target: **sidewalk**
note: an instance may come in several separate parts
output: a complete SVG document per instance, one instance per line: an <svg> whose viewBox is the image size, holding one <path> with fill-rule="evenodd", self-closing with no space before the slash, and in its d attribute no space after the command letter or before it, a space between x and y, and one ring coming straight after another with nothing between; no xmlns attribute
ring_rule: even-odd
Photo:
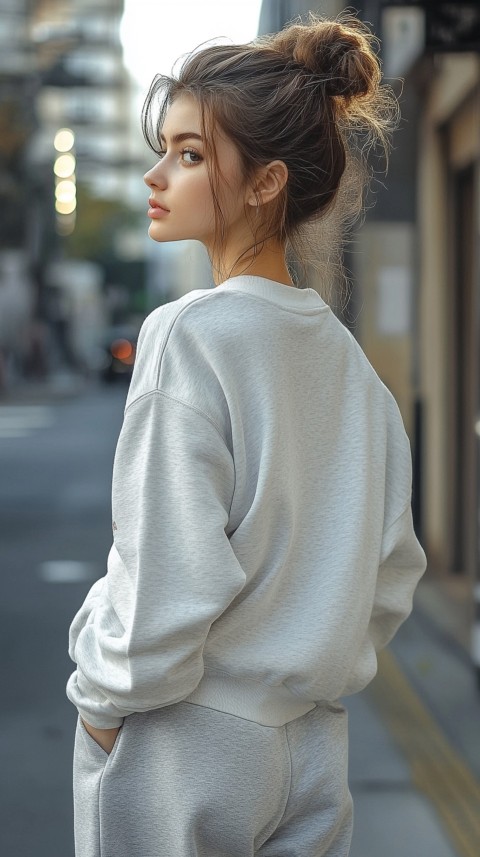
<svg viewBox="0 0 480 857"><path fill-rule="evenodd" d="M447 838L439 817L430 801L416 789L412 781L411 770L366 694L348 700L350 720L350 786L354 801L354 832L350 857L460 857Z"/></svg>
<svg viewBox="0 0 480 857"><path fill-rule="evenodd" d="M477 857L480 853L480 697L467 656L417 609L400 631L381 662L378 676L366 691L345 700L349 712L350 734L350 783L355 809L354 835L350 857Z"/></svg>

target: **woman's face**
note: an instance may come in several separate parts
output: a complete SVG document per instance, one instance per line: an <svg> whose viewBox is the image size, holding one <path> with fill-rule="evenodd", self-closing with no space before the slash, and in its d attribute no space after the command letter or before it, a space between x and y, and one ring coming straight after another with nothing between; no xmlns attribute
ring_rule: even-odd
<svg viewBox="0 0 480 857"><path fill-rule="evenodd" d="M157 164L145 174L144 180L150 190L148 217L152 218L148 232L152 239L161 242L189 239L199 240L209 249L213 247L215 223L213 199L206 162L206 152L202 137L200 108L192 96L184 94L174 100L167 112L163 126L161 140L163 150ZM214 142L220 170L219 182L220 205L226 221L227 239L236 238L245 230L245 204L247 192L243 185L239 154L233 144L219 132Z"/></svg>

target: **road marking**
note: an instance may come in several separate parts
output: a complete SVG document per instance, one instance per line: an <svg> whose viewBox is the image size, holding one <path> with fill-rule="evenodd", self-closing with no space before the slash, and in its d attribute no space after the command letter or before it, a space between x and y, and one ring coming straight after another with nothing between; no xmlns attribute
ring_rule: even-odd
<svg viewBox="0 0 480 857"><path fill-rule="evenodd" d="M39 577L44 581L50 583L74 583L95 580L99 575L99 570L97 565L93 563L69 560L55 560L41 563L37 569Z"/></svg>
<svg viewBox="0 0 480 857"><path fill-rule="evenodd" d="M369 690L380 713L402 750L411 769L413 784L428 797L438 810L446 831L460 857L478 857L480 837L480 783L455 751L406 678L392 653L384 650L379 655L379 672Z"/></svg>
<svg viewBox="0 0 480 857"><path fill-rule="evenodd" d="M54 412L51 407L43 406L0 406L0 439L23 437L31 436L32 432L40 428L47 428L53 425L55 421Z"/></svg>

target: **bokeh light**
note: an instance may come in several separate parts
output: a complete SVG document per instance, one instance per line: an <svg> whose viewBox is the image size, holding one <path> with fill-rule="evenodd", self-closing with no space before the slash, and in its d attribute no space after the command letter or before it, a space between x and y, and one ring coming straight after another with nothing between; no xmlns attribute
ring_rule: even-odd
<svg viewBox="0 0 480 857"><path fill-rule="evenodd" d="M75 141L75 136L72 130L68 128L59 129L55 136L54 141L54 146L57 151L62 152L67 152L72 149Z"/></svg>

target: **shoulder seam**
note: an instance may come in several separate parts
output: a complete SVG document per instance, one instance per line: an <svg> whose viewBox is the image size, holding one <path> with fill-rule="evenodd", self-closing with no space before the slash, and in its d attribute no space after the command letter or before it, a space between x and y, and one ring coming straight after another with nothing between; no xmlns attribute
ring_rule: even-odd
<svg viewBox="0 0 480 857"><path fill-rule="evenodd" d="M127 413L134 405L143 400L154 395L161 395L176 403L183 405L206 419L215 429L219 435L222 441L226 446L225 441L220 428L216 422L207 414L200 409L185 400L178 398L163 390L156 388L158 389L151 390L139 396L131 402L128 405L125 410L125 417Z"/></svg>
<svg viewBox="0 0 480 857"><path fill-rule="evenodd" d="M202 295L189 302L177 312L171 321L166 333L160 352L156 374L156 389L160 391L159 386L160 373L162 360L165 349L172 330L175 323L182 313L196 302L209 297L209 295L202 294Z"/></svg>

